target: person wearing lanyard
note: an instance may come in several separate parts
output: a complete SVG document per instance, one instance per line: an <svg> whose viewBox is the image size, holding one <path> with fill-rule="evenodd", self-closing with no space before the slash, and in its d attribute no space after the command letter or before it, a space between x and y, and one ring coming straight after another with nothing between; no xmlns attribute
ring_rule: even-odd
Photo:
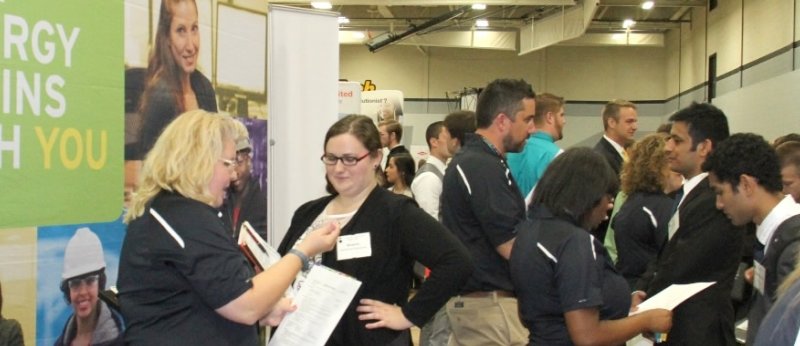
<svg viewBox="0 0 800 346"><path fill-rule="evenodd" d="M753 134L736 134L721 143L708 159L704 165L709 174L709 181L716 194L716 206L724 212L734 225L742 225L753 222L757 225L756 235L759 242L755 245L754 266L745 272L745 279L754 286L754 300L748 315L747 344L752 345L761 322L777 298L776 291L778 286L793 269L800 249L800 205L796 204L791 195L783 195L778 158L774 150L761 136Z"/></svg>
<svg viewBox="0 0 800 346"><path fill-rule="evenodd" d="M516 298L508 269L508 260L516 235L515 226L525 220L525 203L505 160L506 152L521 152L530 133L534 130L535 96L531 86L523 80L500 79L490 83L479 96L476 113L477 129L475 133L466 133L464 146L453 158L444 175L440 211L443 224L458 237L468 249L475 265L475 270L458 296L450 299L445 308L452 330L451 345L523 345L527 343L528 332L519 320Z"/></svg>

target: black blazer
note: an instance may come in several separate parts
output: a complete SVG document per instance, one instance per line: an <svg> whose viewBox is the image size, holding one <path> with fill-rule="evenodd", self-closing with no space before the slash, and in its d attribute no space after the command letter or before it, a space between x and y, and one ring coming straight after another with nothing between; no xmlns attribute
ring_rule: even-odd
<svg viewBox="0 0 800 346"><path fill-rule="evenodd" d="M594 150L602 155L607 161L616 174L618 176L619 176L623 162L623 158L617 151L613 146L613 145L606 140L605 137L601 137L597 144L594 146Z"/></svg>
<svg viewBox="0 0 800 346"><path fill-rule="evenodd" d="M369 321L360 321L356 309L361 298L375 299L400 306L406 318L417 326L422 326L461 288L472 273L473 267L468 251L453 234L419 207L411 199L376 186L349 222L341 228L341 236L370 232L372 256L338 261L336 249L322 254L322 264L361 280L362 284L328 341L329 346L387 345L405 333L386 328L366 329L365 324ZM291 225L277 251L285 255L335 196L327 196L304 204L297 209L292 219ZM414 260L431 269L431 275L423 284L414 297L409 300L409 292L412 280Z"/></svg>
<svg viewBox="0 0 800 346"><path fill-rule="evenodd" d="M754 299L748 315L747 344L752 345L755 341L756 334L761 323L777 298L777 288L794 269L800 248L800 215L796 215L783 221L775 231L762 261L762 265L766 268L766 275L764 285L764 294L760 294L757 290L753 290Z"/></svg>
<svg viewBox="0 0 800 346"><path fill-rule="evenodd" d="M650 298L672 284L683 284L716 280L715 284L682 303L673 312L673 326L669 333L667 344L674 345L735 345L733 308L731 302L731 291L734 279L741 256L744 228L733 226L724 214L716 209L715 202L716 197L706 178L701 181L685 198L679 209L679 226L672 238L666 244L656 261L643 276L637 285L637 289L645 291Z"/></svg>

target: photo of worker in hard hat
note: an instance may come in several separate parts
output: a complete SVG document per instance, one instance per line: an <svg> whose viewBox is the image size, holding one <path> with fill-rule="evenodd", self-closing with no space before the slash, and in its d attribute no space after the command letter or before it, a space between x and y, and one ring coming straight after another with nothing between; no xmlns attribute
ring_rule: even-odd
<svg viewBox="0 0 800 346"><path fill-rule="evenodd" d="M103 330L103 322L107 321L104 307L109 307L112 312L119 312L115 310L116 304L106 304L102 298L95 301L94 297L109 288L117 285L119 257L126 226L122 221L121 214L119 218L108 222L63 225L43 226L33 229L34 241L31 247L35 253L34 258L35 264L35 289L30 292L36 308L33 314L35 328L30 328L35 345L55 345L57 340L61 339L58 344L62 345L70 342L71 336L88 329L94 332ZM96 320L95 328L86 328L81 319L84 311L90 311ZM87 277L92 276L93 272L97 272L96 293L93 295L79 294L83 288L94 292L94 286ZM97 263L78 269L70 263L93 262ZM71 297L70 279L83 279L72 281L78 295ZM91 345L96 345L107 338L98 336L92 339ZM80 306L90 306L94 309L85 310ZM92 250L95 260L89 260ZM94 237L99 238L100 245L95 242ZM99 258L98 253L102 253L102 262ZM104 277L101 283L100 271ZM10 304L10 299L6 299L6 304ZM87 246L80 243L94 245Z"/></svg>
<svg viewBox="0 0 800 346"><path fill-rule="evenodd" d="M120 313L110 307L103 301L99 299L99 293L105 289L107 280L105 270L107 266L104 257L103 248L99 237L87 227L82 227L77 230L67 243L64 253L64 257L60 288L67 303L71 306L73 313L68 319L55 345L89 345L100 346L123 345L123 338L124 324Z"/></svg>

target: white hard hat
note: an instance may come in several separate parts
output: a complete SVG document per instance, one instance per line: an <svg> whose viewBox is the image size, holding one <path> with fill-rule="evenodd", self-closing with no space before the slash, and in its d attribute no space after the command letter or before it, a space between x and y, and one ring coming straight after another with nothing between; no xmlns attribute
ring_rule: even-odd
<svg viewBox="0 0 800 346"><path fill-rule="evenodd" d="M75 234L69 241L66 246L63 265L62 280L64 280L100 270L106 267L101 242L97 235L88 228L84 227L77 230Z"/></svg>

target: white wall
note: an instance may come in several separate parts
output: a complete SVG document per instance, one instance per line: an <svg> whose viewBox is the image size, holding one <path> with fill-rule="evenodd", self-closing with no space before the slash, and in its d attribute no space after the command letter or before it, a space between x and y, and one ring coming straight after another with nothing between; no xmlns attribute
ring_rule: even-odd
<svg viewBox="0 0 800 346"><path fill-rule="evenodd" d="M764 57L792 44L795 39L795 34L800 23L797 19L795 0L739 0L737 1L720 1L718 7L709 13L703 8L692 8L690 15L690 23L682 24L680 29L672 30L680 32L680 40L675 40L675 33L671 32L667 34L666 47L669 52L665 67L667 71L667 91L674 97L674 82L669 76L675 72L673 66L680 66L680 93L704 83L707 79L707 62L710 55L717 53L717 77L733 71L738 71L741 67Z"/></svg>
<svg viewBox="0 0 800 346"><path fill-rule="evenodd" d="M743 41L743 61L745 65L792 43L793 39L794 1L782 0L744 0L743 10L744 14Z"/></svg>
<svg viewBox="0 0 800 346"><path fill-rule="evenodd" d="M716 98L714 104L725 112L728 118L731 133L740 132L752 132L762 135L769 141L779 136L792 132L800 132L800 115L798 111L800 107L800 100L797 96L800 91L800 69L792 72L745 87Z"/></svg>
<svg viewBox="0 0 800 346"><path fill-rule="evenodd" d="M522 78L531 83L537 92L552 92L573 100L605 101L614 98L657 100L667 98L664 81L665 48L657 47L639 47L635 48L615 47L553 47L521 56L513 52L473 49L447 48L426 48L424 52L415 47L403 46L391 46L375 54L371 53L364 46L342 45L340 52L340 76L349 80L361 82L369 78L380 89L402 89L406 98L437 98L454 97L454 93L470 87L482 87L497 78Z"/></svg>

